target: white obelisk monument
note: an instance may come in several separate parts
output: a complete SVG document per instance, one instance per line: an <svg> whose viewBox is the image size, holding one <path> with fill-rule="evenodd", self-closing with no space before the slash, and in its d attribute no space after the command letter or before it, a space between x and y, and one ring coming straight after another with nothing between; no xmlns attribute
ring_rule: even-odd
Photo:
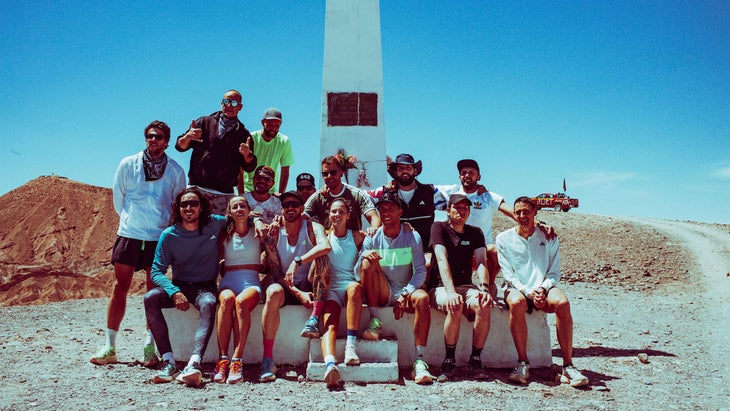
<svg viewBox="0 0 730 411"><path fill-rule="evenodd" d="M335 154L342 148L347 154L357 156L357 169L350 170L348 176L349 184L356 186L363 182L362 175L366 176L372 189L387 182L384 120L382 59L379 8L379 0L327 0L326 7L323 76L321 137L320 152L321 158Z"/></svg>

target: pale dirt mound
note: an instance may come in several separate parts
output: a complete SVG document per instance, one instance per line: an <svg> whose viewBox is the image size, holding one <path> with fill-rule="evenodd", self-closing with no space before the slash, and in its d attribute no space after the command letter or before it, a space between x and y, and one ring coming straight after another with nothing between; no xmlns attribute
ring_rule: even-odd
<svg viewBox="0 0 730 411"><path fill-rule="evenodd" d="M113 282L113 272L110 262L111 252L119 220L113 208L111 189L81 183L56 176L38 178L0 197L0 305L38 304L73 299L109 296ZM133 290L137 294L143 290L143 272L139 281L134 281Z"/></svg>

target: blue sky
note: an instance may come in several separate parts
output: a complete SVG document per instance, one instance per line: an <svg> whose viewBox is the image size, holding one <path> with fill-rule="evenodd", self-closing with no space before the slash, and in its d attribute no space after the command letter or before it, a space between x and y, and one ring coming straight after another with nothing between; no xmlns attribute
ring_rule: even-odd
<svg viewBox="0 0 730 411"><path fill-rule="evenodd" d="M511 201L518 196L561 190L564 177L568 194L581 199L580 213L730 223L730 3L725 1L507 2L465 1L447 2L381 1L381 11L386 137L389 156L408 151L425 164L420 181L444 184L458 181L454 163L461 158L474 158L481 164L483 184ZM297 160L291 173L318 172L325 1L215 2L202 9L199 2L39 2L8 2L0 15L0 113L2 148L0 152L0 195L38 177L53 174L109 188L119 159L143 149L143 129L153 118L168 122L174 137L185 131L191 119L216 111L224 91L233 87L243 92L245 102L240 117L250 130L258 130L264 109L276 105L284 114L283 132L292 138ZM167 152L187 170L190 153Z"/></svg>

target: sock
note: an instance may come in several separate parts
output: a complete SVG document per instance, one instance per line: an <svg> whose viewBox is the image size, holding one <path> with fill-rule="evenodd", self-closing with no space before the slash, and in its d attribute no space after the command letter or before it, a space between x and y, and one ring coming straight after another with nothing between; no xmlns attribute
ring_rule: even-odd
<svg viewBox="0 0 730 411"><path fill-rule="evenodd" d="M199 354L192 354L190 358L188 364L189 365L194 365L192 364L197 363L199 364L201 359Z"/></svg>
<svg viewBox="0 0 730 411"><path fill-rule="evenodd" d="M221 355L219 358L219 360L228 360L228 357L225 355Z"/></svg>
<svg viewBox="0 0 730 411"><path fill-rule="evenodd" d="M424 346L416 345L416 350L417 358L423 358L423 349L425 348Z"/></svg>
<svg viewBox="0 0 730 411"><path fill-rule="evenodd" d="M320 301L314 301L313 304L312 312L311 316L315 318L318 318L321 314L324 306L324 302Z"/></svg>
<svg viewBox="0 0 730 411"><path fill-rule="evenodd" d="M355 345L357 337L357 334L358 330L352 330L348 329L347 331L347 335L346 344L349 345Z"/></svg>
<svg viewBox="0 0 730 411"><path fill-rule="evenodd" d="M263 358L268 358L273 359L273 353L274 339L264 339L263 342Z"/></svg>
<svg viewBox="0 0 730 411"><path fill-rule="evenodd" d="M241 358L233 357L232 359L231 357L231 362L234 362L241 361Z"/></svg>
<svg viewBox="0 0 730 411"><path fill-rule="evenodd" d="M455 356L456 344L453 345L445 344L445 349L446 353L445 357L448 359L455 359Z"/></svg>
<svg viewBox="0 0 730 411"><path fill-rule="evenodd" d="M368 309L371 319L376 319L378 316L378 308L374 306L368 306Z"/></svg>
<svg viewBox="0 0 730 411"><path fill-rule="evenodd" d="M174 366L176 365L174 357L172 352L166 352L168 353L164 353L162 356L163 361L173 365Z"/></svg>
<svg viewBox="0 0 730 411"><path fill-rule="evenodd" d="M478 348L474 346L472 346L471 358L472 357L480 357L482 352L483 348Z"/></svg>
<svg viewBox="0 0 730 411"><path fill-rule="evenodd" d="M109 328L107 328L106 332L107 346L111 347L115 347L116 341L117 331Z"/></svg>
<svg viewBox="0 0 730 411"><path fill-rule="evenodd" d="M149 345L154 343L154 340L153 335L150 329L148 329L147 328L146 333L145 345Z"/></svg>
<svg viewBox="0 0 730 411"><path fill-rule="evenodd" d="M334 355L328 354L324 357L325 366L327 367L330 365L334 365L336 361Z"/></svg>

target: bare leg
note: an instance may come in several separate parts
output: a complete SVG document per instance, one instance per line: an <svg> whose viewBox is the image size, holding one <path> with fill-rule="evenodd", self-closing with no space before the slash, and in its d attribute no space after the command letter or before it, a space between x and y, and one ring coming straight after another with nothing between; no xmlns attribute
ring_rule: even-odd
<svg viewBox="0 0 730 411"><path fill-rule="evenodd" d="M280 308L283 304L284 300L284 288L276 282L267 288L266 293L266 298L262 313L262 324L263 340L274 340L280 324Z"/></svg>
<svg viewBox="0 0 730 411"><path fill-rule="evenodd" d="M416 346L421 346L425 347L427 344L428 334L430 327L431 318L430 314L429 297L426 291L419 289L411 293L410 300L415 312L415 317L413 326L414 334L414 341Z"/></svg>
<svg viewBox="0 0 730 411"><path fill-rule="evenodd" d="M337 325L339 321L340 307L336 302L330 300L325 302L323 321L325 332L322 336L321 341L321 348L323 356L330 355L336 356L336 343Z"/></svg>
<svg viewBox="0 0 730 411"><path fill-rule="evenodd" d="M347 326L348 330L358 330L359 328L362 309L362 284L354 282L348 285L346 295L347 300L346 303L346 308Z"/></svg>
<svg viewBox="0 0 730 411"><path fill-rule="evenodd" d="M549 289L547 302L548 308L546 311L554 311L556 315L556 328L557 338L560 346L564 364L572 364L573 322L569 302L566 296L557 288Z"/></svg>
<svg viewBox="0 0 730 411"><path fill-rule="evenodd" d="M512 336L518 356L518 361L528 361L526 345L528 332L525 318L527 307L527 299L518 291L514 290L506 294L505 299L509 305L510 313L509 323Z"/></svg>
<svg viewBox="0 0 730 411"><path fill-rule="evenodd" d="M116 282L114 286L112 295L109 302L107 313L107 328L118 331L126 310L126 302L127 296L131 283L135 267L119 263L114 263L114 271Z"/></svg>
<svg viewBox="0 0 730 411"><path fill-rule="evenodd" d="M250 314L256 307L259 301L259 294L255 288L249 287L242 291L235 299L236 305L236 316L238 321L239 339L234 351L233 358L242 358L246 342L250 329Z"/></svg>
<svg viewBox="0 0 730 411"><path fill-rule="evenodd" d="M221 356L227 356L231 332L233 328L233 318L235 307L235 295L230 289L224 289L219 294L218 299L219 303L217 313L217 334L219 354Z"/></svg>

